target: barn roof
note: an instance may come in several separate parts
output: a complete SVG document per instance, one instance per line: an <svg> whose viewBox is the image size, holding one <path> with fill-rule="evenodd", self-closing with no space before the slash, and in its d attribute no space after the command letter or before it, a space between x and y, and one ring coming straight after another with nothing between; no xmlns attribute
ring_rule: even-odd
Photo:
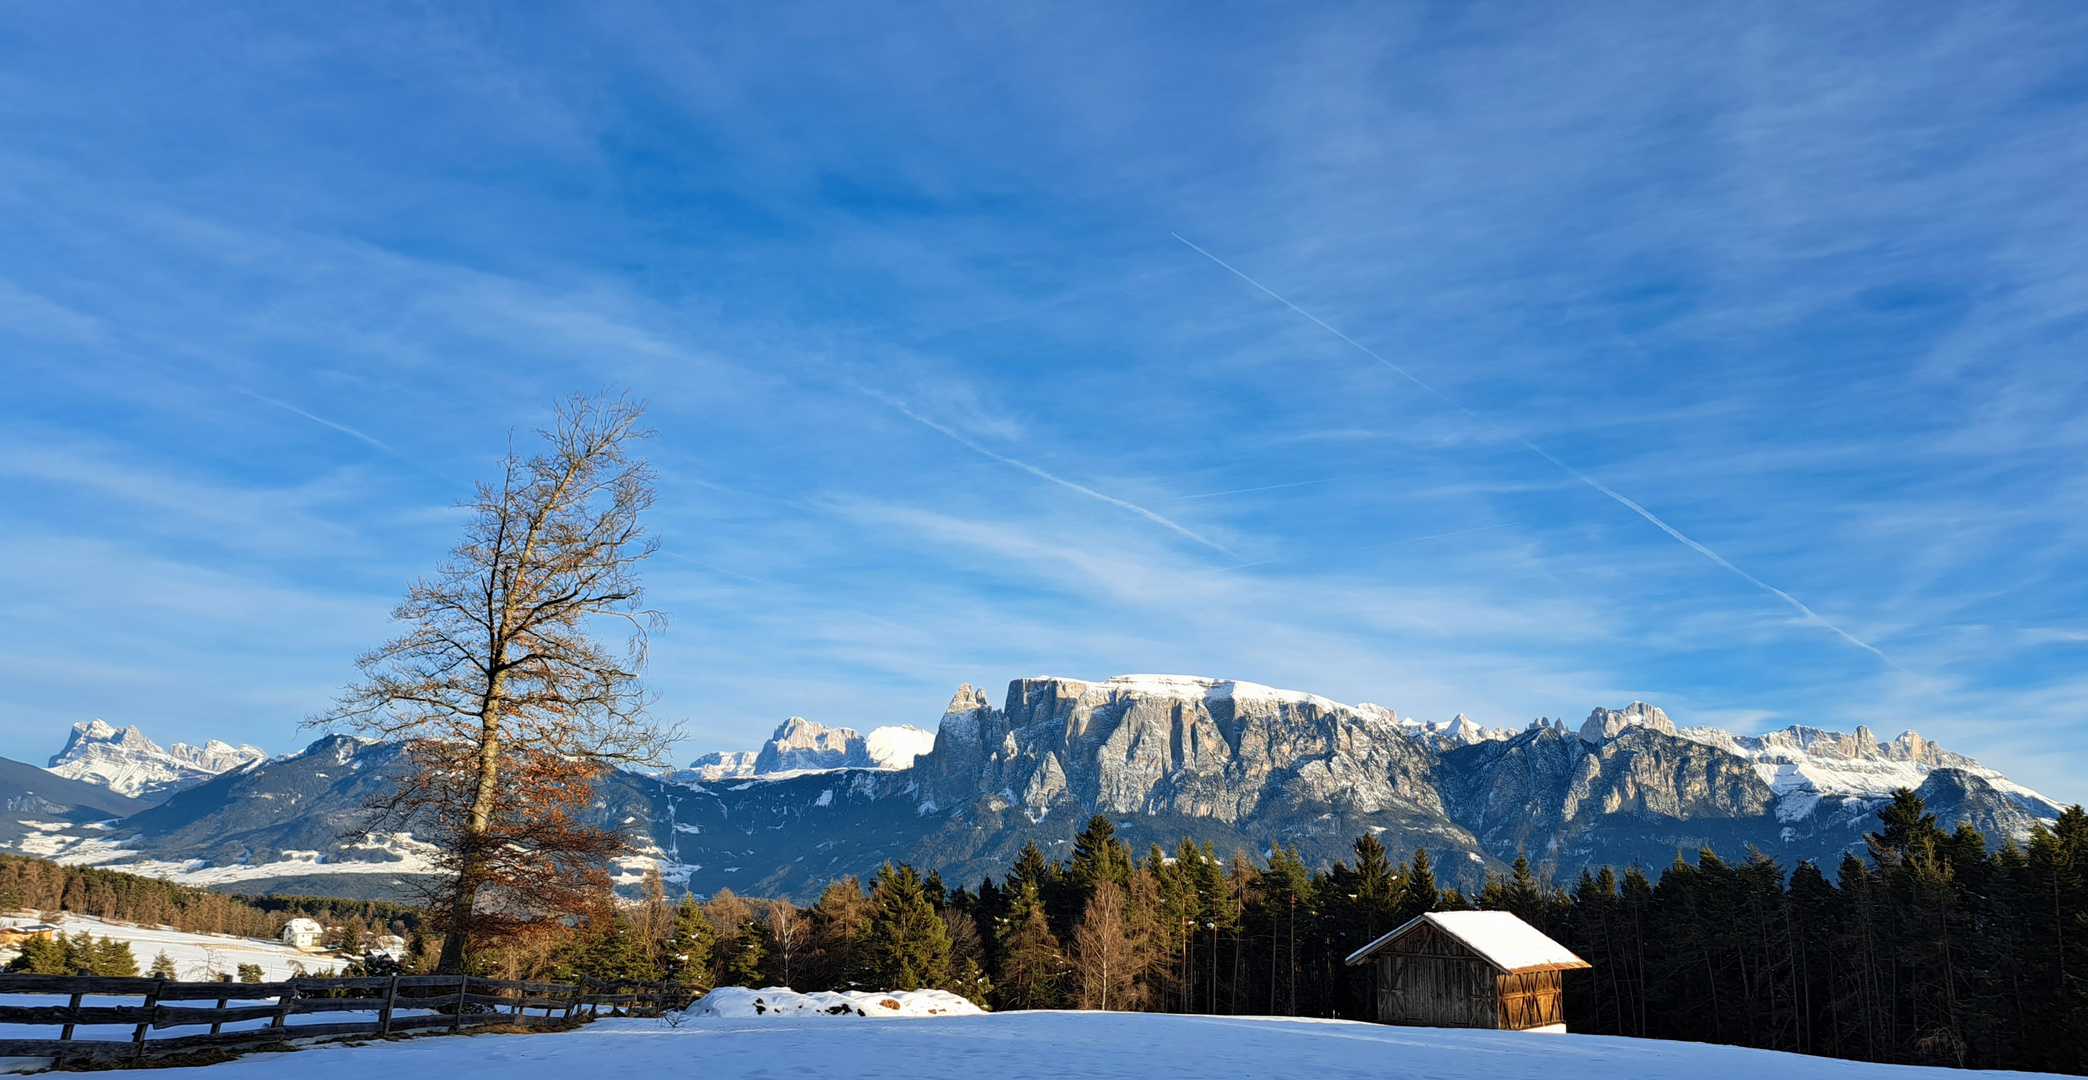
<svg viewBox="0 0 2088 1080"><path fill-rule="evenodd" d="M1591 968L1589 964L1512 913L1500 911L1448 911L1423 914L1349 955L1346 964L1357 965L1426 922L1449 935L1504 973Z"/></svg>

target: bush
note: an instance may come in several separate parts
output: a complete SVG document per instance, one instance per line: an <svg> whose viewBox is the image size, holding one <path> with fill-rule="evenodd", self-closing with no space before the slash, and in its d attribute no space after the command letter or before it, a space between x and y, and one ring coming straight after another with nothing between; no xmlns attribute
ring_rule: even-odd
<svg viewBox="0 0 2088 1080"><path fill-rule="evenodd" d="M137 976L137 963L128 943L111 938L96 939L82 931L70 937L58 933L29 939L23 943L17 956L9 965L8 970L28 974L119 976Z"/></svg>

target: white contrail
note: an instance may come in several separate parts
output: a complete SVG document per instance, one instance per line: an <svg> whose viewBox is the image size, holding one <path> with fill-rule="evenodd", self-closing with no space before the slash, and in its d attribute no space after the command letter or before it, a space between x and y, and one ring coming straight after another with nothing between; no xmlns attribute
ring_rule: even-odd
<svg viewBox="0 0 2088 1080"><path fill-rule="evenodd" d="M1235 558L1239 557L1237 553L1146 508L1061 478L1033 465L995 452L944 425L927 418L916 412L899 399L864 386L863 391L883 401L908 417L991 459L1025 471L1040 478L1090 497L1132 512L1206 546Z"/></svg>
<svg viewBox="0 0 2088 1080"><path fill-rule="evenodd" d="M276 407L290 412L368 443L394 456L402 456L394 449L374 438L356 430L315 415L282 402L242 388L234 388L240 393Z"/></svg>
<svg viewBox="0 0 2088 1080"><path fill-rule="evenodd" d="M1517 522L1506 522L1489 525L1407 538L1375 544L1262 560L1219 568L1215 572L1226 572L1278 563L1328 557L1355 552L1401 545L1506 527L1521 523Z"/></svg>
<svg viewBox="0 0 2088 1080"><path fill-rule="evenodd" d="M1321 479L1211 492L1173 497L1162 501L1184 501L1247 493L1251 493L1325 484L1333 482L1344 477L1333 477Z"/></svg>
<svg viewBox="0 0 2088 1080"><path fill-rule="evenodd" d="M1395 364L1179 234L1170 233L1177 240L1346 343L1451 406L1483 424L1496 433L1512 439L1568 474L1636 513L1678 541L1759 588L1779 598L1806 617L1879 658L1904 674L1913 674L1875 646L1862 641L1784 591L1769 584L1743 570L1710 549L1679 531L1638 503L1563 462L1528 439L1504 430L1498 424L1447 396L1400 365Z"/></svg>

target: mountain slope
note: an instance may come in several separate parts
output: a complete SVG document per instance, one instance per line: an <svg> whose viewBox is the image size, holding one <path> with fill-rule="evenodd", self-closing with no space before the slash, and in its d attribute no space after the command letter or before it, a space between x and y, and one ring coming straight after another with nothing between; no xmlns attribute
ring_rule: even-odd
<svg viewBox="0 0 2088 1080"><path fill-rule="evenodd" d="M1356 835L1369 832L1401 854L1426 845L1446 882L1473 883L1523 852L1565 877L1587 864L1664 863L1704 845L1736 856L1749 844L1787 863L1809 858L1831 871L1844 851L1857 850L1893 786L1916 784L1947 827L1966 820L1993 838L2019 837L2060 808L1992 771L1908 733L1890 743L1805 729L1756 737L1677 727L1652 705L1595 710L1576 733L1551 720L1515 733L1460 721L1423 725L1385 709L1245 683L1174 676L1128 676L1097 682L1053 678L1015 679L999 708L974 686L959 688L928 751L906 768L801 769L715 780L614 773L597 786L593 820L627 829L637 849L620 880L634 889L650 866L688 889L808 898L836 875L868 873L888 859L938 869L954 884L1002 874L1030 841L1059 858L1090 814L1106 813L1136 850L1192 838L1225 855L1291 845L1311 864L1347 858ZM293 756L223 774L102 830L48 821L31 838L43 854L246 890L399 896L431 869L426 848L408 835L361 836L364 804L385 787L393 747L332 736ZM771 765L797 764L788 753L852 754L861 737L795 720L779 730Z"/></svg>
<svg viewBox="0 0 2088 1080"><path fill-rule="evenodd" d="M150 804L99 785L61 776L26 763L0 757L0 806L10 815L37 815L73 820L87 820L124 817L138 812Z"/></svg>

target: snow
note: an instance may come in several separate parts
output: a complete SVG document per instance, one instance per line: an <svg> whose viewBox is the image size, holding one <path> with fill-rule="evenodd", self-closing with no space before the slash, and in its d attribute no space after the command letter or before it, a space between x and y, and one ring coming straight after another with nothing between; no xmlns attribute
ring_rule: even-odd
<svg viewBox="0 0 2088 1080"><path fill-rule="evenodd" d="M983 1011L964 997L942 990L928 989L889 993L861 991L799 993L783 986L757 989L742 987L720 987L695 1002L685 1011L690 1018L768 1019L829 1016L863 1018L917 1018L943 1016L983 1015Z"/></svg>
<svg viewBox="0 0 2088 1080"><path fill-rule="evenodd" d="M1719 748L1748 760L1761 780L1776 794L1778 819L1789 823L1810 817L1824 796L1843 796L1869 800L1888 800L1896 788L1919 788L1935 767L1957 768L1981 778L2038 817L2053 819L2060 807L2042 795L1967 757L1942 750L1910 730L1880 745L1861 727L1854 736L1795 725L1758 736L1735 735L1717 728L1699 727L1677 729L1680 737Z"/></svg>
<svg viewBox="0 0 2088 1080"><path fill-rule="evenodd" d="M437 849L405 832L367 834L362 840L344 845L344 851L373 853L377 858L357 859L331 858L317 850L277 852L282 857L265 862L214 866L202 860L141 860L126 846L135 836L111 836L103 823L80 824L19 820L35 831L12 845L18 852L64 864L99 866L199 887L310 874L422 874L434 872Z"/></svg>
<svg viewBox="0 0 2088 1080"><path fill-rule="evenodd" d="M865 737L865 751L879 769L901 770L910 768L916 758L932 750L936 734L908 725L888 725L873 729Z"/></svg>
<svg viewBox="0 0 2088 1080"><path fill-rule="evenodd" d="M1088 684L1104 691L1150 696L1272 701L1293 704L1307 704L1330 711L1347 708L1331 700L1311 693L1278 689L1256 683L1192 676L1155 674L1118 675L1102 682ZM1069 679L1065 682L1085 682Z"/></svg>
<svg viewBox="0 0 2088 1080"><path fill-rule="evenodd" d="M1426 914L1412 920L1350 955L1347 960L1351 965L1421 922L1431 923L1463 942L1502 970L1507 972L1562 967L1578 968L1587 966L1583 960L1512 913L1499 911L1446 911Z"/></svg>
<svg viewBox="0 0 2088 1080"><path fill-rule="evenodd" d="M276 941L221 934L204 934L135 925L67 913L50 922L68 936L84 931L98 938L108 937L130 943L141 975L146 974L158 952L165 951L176 966L177 977L183 981L213 981L220 975L235 974L241 964L259 965L267 981L331 973L342 965L342 959L307 953ZM0 925L20 926L47 922L28 912L0 917Z"/></svg>
<svg viewBox="0 0 2088 1080"><path fill-rule="evenodd" d="M97 784L124 795L136 797L166 794L193 786L216 775L267 760L266 752L250 745L234 746L212 739L201 749L177 742L164 750L134 726L121 730L97 718L89 722L76 723L64 748L49 760L48 771L66 778Z"/></svg>
<svg viewBox="0 0 2088 1080"><path fill-rule="evenodd" d="M1020 1080L1055 1077L1203 1080L1213 1077L1310 1077L1321 1080L1610 1080L1620 1076L1729 1080L1963 1080L1964 1072L1939 1068L1872 1064L1724 1046L1589 1036L1392 1027L1355 1022L1123 1013L1019 1012L929 1019L908 1023L774 1023L766 1018L691 1018L677 1028L659 1020L602 1020L572 1032L426 1037L357 1046L318 1046L295 1055L259 1054L208 1067L210 1080L276 1080L291 1071L301 1080L366 1080L374 1076L431 1076L451 1080L615 1080L677 1076L835 1078L843 1080ZM1983 1080L2036 1075L1982 1072Z"/></svg>

